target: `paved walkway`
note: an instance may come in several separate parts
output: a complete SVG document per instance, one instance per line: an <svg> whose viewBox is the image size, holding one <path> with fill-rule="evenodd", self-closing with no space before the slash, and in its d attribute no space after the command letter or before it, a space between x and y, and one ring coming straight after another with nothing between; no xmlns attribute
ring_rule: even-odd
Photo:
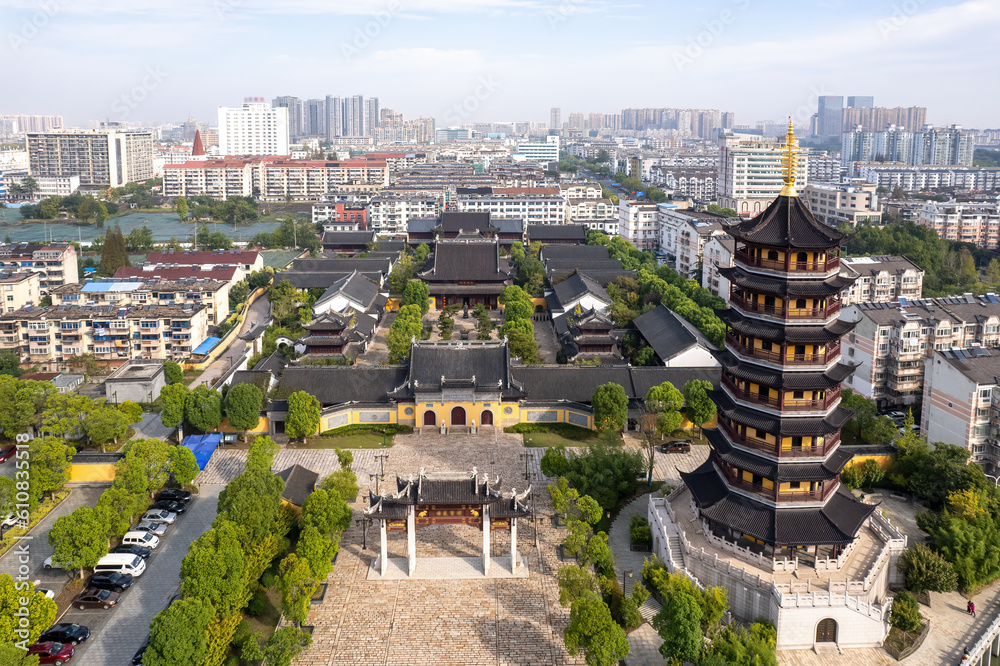
<svg viewBox="0 0 1000 666"><path fill-rule="evenodd" d="M519 556L522 561L517 570L512 573L510 569L510 556L491 557L490 572L483 574L483 557L422 557L418 550L417 562L413 575L408 575L408 559L401 557L389 557L385 576L380 573L379 557L373 558L366 579L370 581L423 580L431 580L442 581L523 578L529 578L529 572L523 561L523 557Z"/></svg>
<svg viewBox="0 0 1000 666"><path fill-rule="evenodd" d="M844 649L842 654L818 654L812 650L778 651L778 661L781 666L883 666L898 663L881 648L866 648L864 649ZM948 666L944 662L911 662L933 666ZM911 663L908 659L906 663Z"/></svg>
<svg viewBox="0 0 1000 666"><path fill-rule="evenodd" d="M248 350L248 344L237 336L227 349L199 376L193 381L189 388L193 389L198 386L204 384L211 386ZM253 326L266 320L270 315L271 304L266 296L261 296L251 306L241 326L240 334L246 333Z"/></svg>
<svg viewBox="0 0 1000 666"><path fill-rule="evenodd" d="M619 580L623 580L624 573L630 570L633 574L631 578L625 578L624 593L631 594L633 584L641 579L642 568L646 558L650 556L650 552L635 552L630 550L630 522L632 517L636 515L646 518L649 496L648 494L637 498L623 508L613 523L610 531L609 538L614 557L616 574Z"/></svg>
<svg viewBox="0 0 1000 666"><path fill-rule="evenodd" d="M956 591L945 593L930 593L931 607L920 606L921 613L930 620L931 626L929 634L920 648L903 662L914 666L926 664L959 664L964 647L973 645L981 634L1000 611L1000 583L995 583L972 597L977 609L977 617L973 618L965 612L968 599Z"/></svg>
<svg viewBox="0 0 1000 666"><path fill-rule="evenodd" d="M550 320L534 322L534 336L539 348L539 356L543 363L556 363L556 357L558 352L561 348L561 344L557 340L552 322Z"/></svg>
<svg viewBox="0 0 1000 666"><path fill-rule="evenodd" d="M387 312L377 328L366 353L359 355L355 361L357 365L366 366L376 366L388 362L387 334L391 325L397 316L397 312Z"/></svg>
<svg viewBox="0 0 1000 666"><path fill-rule="evenodd" d="M663 641L657 632L649 624L645 623L628 635L628 640L630 647L630 653L625 661L628 666L663 666L666 662L665 658L659 653L659 648Z"/></svg>

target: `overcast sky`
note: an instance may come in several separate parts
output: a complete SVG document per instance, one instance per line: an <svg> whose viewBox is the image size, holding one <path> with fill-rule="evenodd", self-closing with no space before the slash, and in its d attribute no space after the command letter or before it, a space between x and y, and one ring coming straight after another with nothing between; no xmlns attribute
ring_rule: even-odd
<svg viewBox="0 0 1000 666"><path fill-rule="evenodd" d="M804 125L815 108L817 95L874 95L877 106L927 106L929 123L998 128L1000 0L975 0L954 4L933 0L825 0L814 2L759 0L674 0L606 2L602 0L29 0L1 0L0 9L3 43L0 47L0 113L62 114L70 125L103 118L179 122L191 115L215 125L217 106L238 106L246 96L296 95L302 98L358 94L381 97L381 103L410 117L433 115L439 125L492 120L548 120L550 107L560 106L564 122L571 112L615 112L626 107L661 106L735 110L737 124L791 116Z"/></svg>

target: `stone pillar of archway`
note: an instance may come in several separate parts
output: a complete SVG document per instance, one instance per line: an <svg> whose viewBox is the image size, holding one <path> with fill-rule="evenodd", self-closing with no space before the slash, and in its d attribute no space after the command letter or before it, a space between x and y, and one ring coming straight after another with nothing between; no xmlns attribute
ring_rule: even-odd
<svg viewBox="0 0 1000 666"><path fill-rule="evenodd" d="M490 563L490 540L491 524L490 513L488 504L482 504L483 533L483 555L484 575L488 575Z"/></svg>
<svg viewBox="0 0 1000 666"><path fill-rule="evenodd" d="M387 525L385 519L381 519L380 522L380 574L385 577L387 570Z"/></svg>
<svg viewBox="0 0 1000 666"><path fill-rule="evenodd" d="M407 547L408 569L408 575L412 576L415 570L416 561L415 540L415 508L412 504L407 507Z"/></svg>

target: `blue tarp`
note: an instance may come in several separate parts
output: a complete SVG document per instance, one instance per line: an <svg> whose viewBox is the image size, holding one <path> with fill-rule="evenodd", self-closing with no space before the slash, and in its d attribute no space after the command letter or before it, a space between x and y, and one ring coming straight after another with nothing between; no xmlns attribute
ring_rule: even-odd
<svg viewBox="0 0 1000 666"><path fill-rule="evenodd" d="M209 353L222 339L218 337L207 337L191 354L202 355Z"/></svg>
<svg viewBox="0 0 1000 666"><path fill-rule="evenodd" d="M191 450L194 454L200 470L204 470L208 463L212 454L219 445L222 438L222 434L207 434L203 435L194 435L186 437L183 441L183 446Z"/></svg>

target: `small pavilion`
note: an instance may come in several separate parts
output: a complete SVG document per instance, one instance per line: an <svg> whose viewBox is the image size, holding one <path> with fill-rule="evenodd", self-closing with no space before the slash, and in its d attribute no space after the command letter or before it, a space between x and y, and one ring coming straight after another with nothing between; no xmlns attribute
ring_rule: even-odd
<svg viewBox="0 0 1000 666"><path fill-rule="evenodd" d="M513 488L506 494L500 488L501 479L498 475L491 481L488 474L480 475L474 467L471 474L426 474L422 468L416 479L411 475L405 479L397 476L395 492L369 493L370 508L364 510L364 515L379 522L380 530L380 573L384 576L387 570L387 533L391 531L407 531L407 547L408 575L412 576L416 567L415 532L417 528L437 524L465 524L479 527L483 533L483 574L488 575L490 563L490 536L492 531L505 530L510 532L511 573L515 573L519 563L517 551L517 519L531 516L532 510L527 503L531 490L530 486L522 494Z"/></svg>

